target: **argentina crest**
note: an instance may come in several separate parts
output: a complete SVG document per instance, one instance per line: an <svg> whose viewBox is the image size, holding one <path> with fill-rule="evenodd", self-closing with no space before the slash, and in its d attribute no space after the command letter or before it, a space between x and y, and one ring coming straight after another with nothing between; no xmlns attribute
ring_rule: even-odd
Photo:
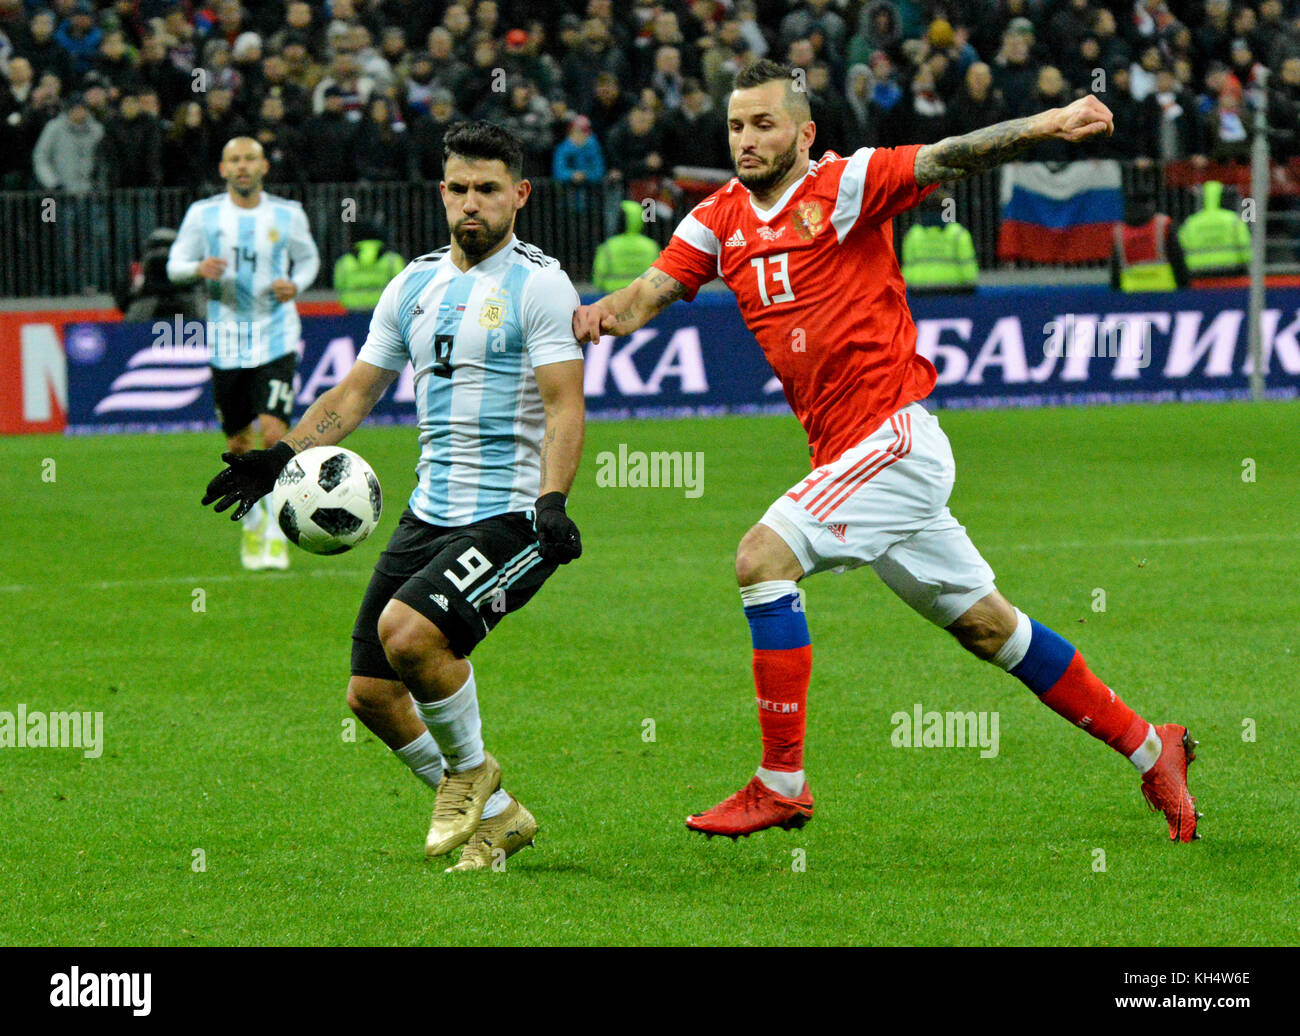
<svg viewBox="0 0 1300 1036"><path fill-rule="evenodd" d="M505 298L498 296L489 296L484 302L479 315L479 325L486 329L493 330L500 328L503 322L506 306ZM499 294L504 296L504 290Z"/></svg>

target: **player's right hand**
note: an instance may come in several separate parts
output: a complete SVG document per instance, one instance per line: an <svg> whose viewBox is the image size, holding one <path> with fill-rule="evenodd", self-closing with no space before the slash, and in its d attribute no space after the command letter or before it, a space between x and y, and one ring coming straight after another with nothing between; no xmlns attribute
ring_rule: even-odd
<svg viewBox="0 0 1300 1036"><path fill-rule="evenodd" d="M206 506L215 502L214 511L223 512L236 504L239 505L231 515L231 521L240 521L262 497L270 492L280 474L296 451L288 443L281 441L269 450L255 450L240 454L225 452L221 458L228 466L209 482L201 504Z"/></svg>
<svg viewBox="0 0 1300 1036"><path fill-rule="evenodd" d="M222 278L227 265L227 260L217 257L209 256L200 262L198 268L198 274L205 279L214 280Z"/></svg>
<svg viewBox="0 0 1300 1036"><path fill-rule="evenodd" d="M604 333L612 332L616 319L597 304L578 306L573 315L573 331L575 338L580 345L597 342Z"/></svg>

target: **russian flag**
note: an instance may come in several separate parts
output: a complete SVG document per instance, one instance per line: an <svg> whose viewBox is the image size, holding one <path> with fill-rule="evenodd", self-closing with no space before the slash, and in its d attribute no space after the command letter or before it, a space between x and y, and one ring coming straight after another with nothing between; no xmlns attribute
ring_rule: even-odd
<svg viewBox="0 0 1300 1036"><path fill-rule="evenodd" d="M1124 212L1120 165L1117 161L1095 159L1065 163L1014 163L1003 166L1001 184L1002 219L997 248L998 259L1051 263L1072 263L1108 259L1113 251L1113 224L1122 221Z"/></svg>

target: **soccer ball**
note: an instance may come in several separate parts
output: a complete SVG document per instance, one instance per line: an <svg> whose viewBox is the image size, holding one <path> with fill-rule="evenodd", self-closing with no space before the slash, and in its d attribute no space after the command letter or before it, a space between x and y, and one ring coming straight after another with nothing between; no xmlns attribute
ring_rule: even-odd
<svg viewBox="0 0 1300 1036"><path fill-rule="evenodd" d="M339 446L323 446L306 449L295 455L283 469L271 494L271 513L288 540L312 554L331 555L346 552L366 538L377 525L382 509L382 496L379 481L370 467L358 454Z"/></svg>

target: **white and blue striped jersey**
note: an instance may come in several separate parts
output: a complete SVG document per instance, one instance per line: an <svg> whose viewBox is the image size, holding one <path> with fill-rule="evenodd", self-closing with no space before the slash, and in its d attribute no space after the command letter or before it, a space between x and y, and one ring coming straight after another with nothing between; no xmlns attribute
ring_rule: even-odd
<svg viewBox="0 0 1300 1036"><path fill-rule="evenodd" d="M409 504L419 518L436 526L461 526L500 514L532 509L540 489L540 451L546 417L533 369L583 357L572 331L572 318L580 298L557 261L513 236L501 250L463 273L451 262L449 245L412 261L385 289L373 313L369 333L357 359L395 372L412 363L421 449L417 483Z"/></svg>
<svg viewBox="0 0 1300 1036"><path fill-rule="evenodd" d="M270 286L276 279L292 279L300 294L312 286L319 269L319 253L310 233L307 218L299 203L263 192L256 208L236 207L228 192L190 205L168 256L167 274L174 283L194 279L199 263L206 257L224 258L228 263L220 280L203 282L208 286L207 337L210 365L223 369L248 368L263 365L297 350L302 328L295 301L277 302Z"/></svg>

